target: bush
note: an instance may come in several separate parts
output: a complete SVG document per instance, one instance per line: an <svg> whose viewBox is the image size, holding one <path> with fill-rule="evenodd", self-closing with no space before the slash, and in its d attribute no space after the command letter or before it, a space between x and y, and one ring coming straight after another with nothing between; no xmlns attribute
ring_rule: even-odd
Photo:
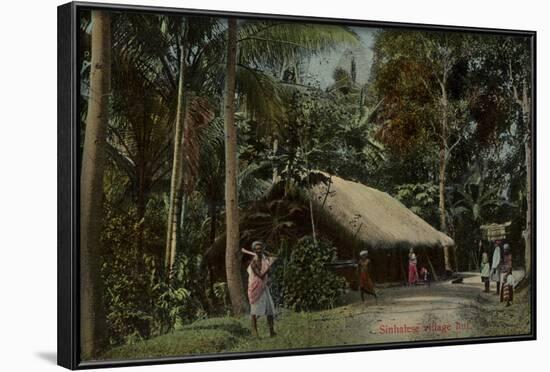
<svg viewBox="0 0 550 372"><path fill-rule="evenodd" d="M172 284L167 284L162 259L151 252L163 250L162 239L159 234L164 232L157 228L154 217L146 224L138 219L134 207L126 212L115 212L107 206L106 211L105 225L102 232L102 243L105 248L101 273L104 287L109 343L113 345L135 342L159 335L171 329L188 314L193 312L191 294L180 278L172 280ZM191 263L182 256L175 263L176 277L186 273Z"/></svg>
<svg viewBox="0 0 550 372"><path fill-rule="evenodd" d="M342 294L344 286L344 279L339 277L327 268L326 264L336 260L336 249L329 240L318 239L316 245L310 235L300 239L288 258L282 258L283 262L278 264L274 271L274 278L273 291L279 303L285 307L298 311L319 310L333 307L338 296Z"/></svg>

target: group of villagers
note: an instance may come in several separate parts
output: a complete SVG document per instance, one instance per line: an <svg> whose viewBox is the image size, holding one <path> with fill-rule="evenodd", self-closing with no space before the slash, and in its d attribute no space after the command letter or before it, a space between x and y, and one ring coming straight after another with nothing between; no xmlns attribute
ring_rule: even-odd
<svg viewBox="0 0 550 372"><path fill-rule="evenodd" d="M484 284L484 292L490 293L490 282L496 282L496 295L500 296L500 302L504 303L509 307L513 301L513 295L515 284L515 279L512 273L512 257L510 245L508 243L502 244L502 240L496 240L491 261L489 261L489 257L487 252L483 252L480 269L481 273L481 279ZM413 285L422 280L429 283L428 278L429 272L423 267L417 270L417 258L412 247L409 253L408 285Z"/></svg>
<svg viewBox="0 0 550 372"><path fill-rule="evenodd" d="M502 240L497 240L495 243L491 260L489 260L488 252L483 252L481 265L480 269L481 273L481 279L485 286L484 292L490 293L490 282L496 282L496 290L495 294L500 296L500 302L504 303L509 307L513 301L513 295L515 283L515 279L512 273L512 255L510 246L508 243L502 244Z"/></svg>
<svg viewBox="0 0 550 372"><path fill-rule="evenodd" d="M491 261L489 261L489 257L487 252L483 252L480 269L481 273L481 279L484 284L484 292L490 293L490 282L496 282L496 295L500 296L500 302L504 303L509 307L513 301L513 293L516 282L512 272L512 257L510 245L507 243L503 244L502 240L496 240ZM412 247L409 253L408 285L413 285L420 281L424 281L429 283L428 277L429 273L426 268L422 267L418 271L417 266L417 258Z"/></svg>

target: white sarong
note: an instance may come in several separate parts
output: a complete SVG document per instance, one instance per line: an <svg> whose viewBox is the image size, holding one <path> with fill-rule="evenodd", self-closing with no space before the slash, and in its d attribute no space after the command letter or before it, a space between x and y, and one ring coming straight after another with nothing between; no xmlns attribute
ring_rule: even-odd
<svg viewBox="0 0 550 372"><path fill-rule="evenodd" d="M250 312L251 315L261 316L266 315L275 315L275 308L274 304L267 281L268 280L267 275L263 280L267 283L265 284L263 292L255 303L251 303ZM257 279L255 274L250 265L247 267L247 272L249 276L249 283L248 281L249 288L252 284L253 280ZM262 261L262 267L263 271L267 270L271 265L273 261L265 258Z"/></svg>
<svg viewBox="0 0 550 372"><path fill-rule="evenodd" d="M275 308L274 303L272 297L270 293L269 287L266 286L265 289L259 299L253 304L251 304L251 309L249 314L259 316L268 315L275 315Z"/></svg>

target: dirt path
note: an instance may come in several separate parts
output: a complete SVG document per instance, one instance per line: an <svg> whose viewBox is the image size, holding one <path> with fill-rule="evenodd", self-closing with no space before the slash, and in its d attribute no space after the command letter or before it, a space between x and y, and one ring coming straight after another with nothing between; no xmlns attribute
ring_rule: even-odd
<svg viewBox="0 0 550 372"><path fill-rule="evenodd" d="M410 287L403 286L380 289L378 301L370 297L362 304L358 292L349 292L342 300L346 305L323 311L298 313L281 310L276 320L277 337L269 338L265 322L260 322L260 332L263 336L259 338L245 337L230 351L243 351L289 349L313 347L385 343L426 340L457 339L494 335L525 334L529 332L529 306L526 299L520 299L510 307L506 308L498 301L493 283L490 293L485 293L478 273L461 273L464 277L462 283L453 284L449 281Z"/></svg>
<svg viewBox="0 0 550 372"><path fill-rule="evenodd" d="M177 331L148 340L115 348L105 355L105 359L121 359L229 352L246 352L268 350L302 349L312 347L319 347L400 342L420 340L455 339L483 336L516 335L529 334L531 329L531 311L528 288L514 295L514 305L506 307L498 301L493 284L491 294L483 293L479 274L470 274L461 283L439 282L430 286L396 287L381 289L379 299L370 298L362 304L357 292L349 292L343 300L348 304L327 310L312 312L296 312L280 309L275 324L277 337L269 337L267 322L262 318L258 324L260 337L254 337L249 333L250 321L248 315L241 318L225 317L200 320Z"/></svg>
<svg viewBox="0 0 550 372"><path fill-rule="evenodd" d="M449 282L436 283L430 286L398 287L382 289L378 301L371 297L364 303L357 302L345 307L344 313L350 314L345 317L344 331L347 335L348 343L373 343L439 339L446 338L462 338L474 336L478 333L472 321L475 311L475 307L479 306L477 299L483 289L478 276L466 279L460 284L453 284Z"/></svg>

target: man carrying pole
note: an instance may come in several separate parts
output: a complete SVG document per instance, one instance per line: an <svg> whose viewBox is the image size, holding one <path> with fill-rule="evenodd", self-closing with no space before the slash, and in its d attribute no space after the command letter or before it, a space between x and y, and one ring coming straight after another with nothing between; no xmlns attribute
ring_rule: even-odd
<svg viewBox="0 0 550 372"><path fill-rule="evenodd" d="M270 336L274 337L276 334L274 330L274 322L275 308L268 284L268 275L272 265L277 257L266 254L263 243L259 241L252 242L252 252L243 248L241 252L254 256L247 270L249 276L248 287L248 295L250 304L251 324L254 336L258 337L257 321L257 317L265 315L267 317L267 321L269 328Z"/></svg>

